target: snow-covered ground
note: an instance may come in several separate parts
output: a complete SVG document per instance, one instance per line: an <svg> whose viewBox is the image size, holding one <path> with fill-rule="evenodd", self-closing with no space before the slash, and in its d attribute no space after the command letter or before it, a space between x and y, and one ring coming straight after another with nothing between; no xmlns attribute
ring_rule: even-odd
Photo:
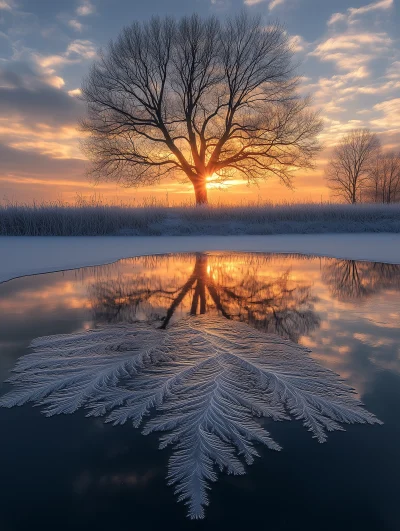
<svg viewBox="0 0 400 531"><path fill-rule="evenodd" d="M103 236L107 235L122 236L180 236L211 235L218 236L294 234L368 233L400 233L400 203L394 204L295 204L273 205L261 204L228 206L218 205L199 207L190 206L170 207L160 205L131 207L122 205L108 205L94 202L80 205L59 204L19 205L8 204L4 206L0 205L0 236Z"/></svg>
<svg viewBox="0 0 400 531"><path fill-rule="evenodd" d="M25 275L42 273L110 263L122 258L144 255L180 252L212 251L213 250L294 253L322 256L393 263L400 263L400 234L309 234L305 235L239 236L206 236L114 237L0 237L0 282Z"/></svg>

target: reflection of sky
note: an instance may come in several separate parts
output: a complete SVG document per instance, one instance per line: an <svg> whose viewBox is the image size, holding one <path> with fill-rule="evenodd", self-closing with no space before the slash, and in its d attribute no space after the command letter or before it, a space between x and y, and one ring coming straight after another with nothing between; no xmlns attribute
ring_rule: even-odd
<svg viewBox="0 0 400 531"><path fill-rule="evenodd" d="M373 289L366 297L339 300L331 295L336 290L324 273L336 262L332 259L308 258L292 256L272 256L219 253L212 253L207 260L207 273L214 282L239 289L244 278L256 279L260 284L272 286L268 294L279 295L279 279L286 273L288 290L311 285L312 306L321 323L300 339L301 343L311 349L313 357L342 376L362 395L371 383L377 370L385 369L400 373L399 329L400 304L398 286L400 273L394 270L391 279L386 278L380 283L375 270L370 274L366 263L360 264L363 274L362 283L370 282L368 275L374 274ZM147 257L123 260L116 264L67 272L27 277L5 283L0 286L0 343L3 353L1 364L3 372L11 368L14 359L23 354L31 339L38 336L86 329L94 325L94 315L96 286L112 286L111 292L117 304L126 302L119 292L114 294L115 285L125 294L134 286L147 290L162 290L168 294L152 296L135 314L135 318L144 319L150 314L164 315L175 294L192 274L196 260L194 255ZM193 297L193 287L178 305L175 318L189 313ZM207 311L215 311L212 300L207 296Z"/></svg>
<svg viewBox="0 0 400 531"><path fill-rule="evenodd" d="M297 422L265 423L285 449L278 453L259 448L261 456L244 477L223 476L213 488L211 504L204 525L198 522L197 529L220 530L222 520L228 529L265 528L265 504L268 499L268 519L271 529L300 529L336 531L340 529L362 529L366 531L397 531L399 520L397 495L398 465L400 342L399 321L400 305L398 272L380 282L374 270L373 292L362 298L341 300L332 295L336 290L325 273L335 260L329 259L241 254L212 253L207 260L207 270L216 283L228 281L238 287L246 276L272 286L271 293L279 294L278 280L287 272L287 289L310 286L313 309L320 319L319 326L300 338L300 342L312 349L311 355L322 365L340 374L361 396L368 409L385 422L380 427L346 426L346 433L330 433L328 444L318 445ZM133 514L137 523L156 530L167 522L174 529L191 529L194 524L184 522L184 509L176 504L172 490L165 485L166 453L158 452L156 437L143 437L129 425L114 427L97 419L87 419L84 412L47 418L29 406L0 410L1 424L8 427L3 431L0 464L2 472L5 529L23 531L31 526L52 529L55 521L60 531L91 529L131 529ZM185 283L195 269L195 255L166 257L146 257L124 260L112 265L20 278L0 285L0 381L4 380L32 339L39 336L73 332L101 324L94 312L94 288L100 284L130 288L137 283L150 289L175 289ZM140 312L143 319L152 310L163 313L171 300L156 297ZM179 304L178 317L189 313L193 296L193 289ZM364 263L362 282L369 284L370 270ZM208 311L214 311L208 298ZM19 511L22 498L25 510Z"/></svg>

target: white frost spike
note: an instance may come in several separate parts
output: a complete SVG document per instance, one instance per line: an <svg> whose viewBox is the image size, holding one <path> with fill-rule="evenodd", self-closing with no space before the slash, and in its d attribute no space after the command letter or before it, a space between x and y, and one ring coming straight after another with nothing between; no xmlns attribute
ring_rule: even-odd
<svg viewBox="0 0 400 531"><path fill-rule="evenodd" d="M256 417L269 417L274 420L299 419L320 443L326 441L326 431L342 429L341 423L381 423L377 418L363 408L351 389L334 373L321 367L307 355L308 349L274 335L268 335L235 321L203 315L180 320L165 331L141 325L120 325L78 334L39 338L31 343L34 351L19 360L9 381L17 388L0 399L0 406L10 407L31 401L44 406L45 414L71 413L81 407L89 408L89 415L106 415L107 421L117 424L130 420L137 427L152 410L156 413L145 425L144 432L163 431L160 446L174 445L174 452L170 460L168 478L170 484L175 484L179 498L188 504L190 518L203 518L209 484L217 479L215 467L233 474L245 473L241 457L250 465L257 453L252 443L260 442L275 450L280 449Z"/></svg>

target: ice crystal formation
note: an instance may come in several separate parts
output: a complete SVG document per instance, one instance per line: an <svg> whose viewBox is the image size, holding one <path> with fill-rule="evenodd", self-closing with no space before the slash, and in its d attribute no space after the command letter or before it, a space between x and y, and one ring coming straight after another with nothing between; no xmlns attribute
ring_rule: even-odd
<svg viewBox="0 0 400 531"><path fill-rule="evenodd" d="M119 325L72 335L61 335L38 338L32 342L33 353L27 354L19 360L9 381L15 388L0 399L0 406L13 407L31 401L41 405L46 415L72 413L82 406L88 409L88 415L105 416L108 422L120 425L130 420L136 428L151 414L144 424L143 433L162 432L160 447L173 446L173 454L169 463L168 482L175 485L176 494L188 505L190 518L203 518L211 481L216 481L218 468L232 474L245 474L244 462L251 465L257 453L253 443L262 443L272 450L280 450L280 446L273 440L257 417L269 417L274 420L299 419L320 443L326 441L326 431L343 430L342 423L379 423L378 419L363 408L351 389L334 373L318 365L308 354L308 349L275 335L268 335L239 322L204 315L182 319L165 331L144 325Z"/></svg>

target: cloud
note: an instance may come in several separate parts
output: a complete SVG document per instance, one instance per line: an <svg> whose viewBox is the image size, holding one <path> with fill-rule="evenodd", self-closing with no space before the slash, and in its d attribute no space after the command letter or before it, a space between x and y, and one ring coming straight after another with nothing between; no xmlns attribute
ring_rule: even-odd
<svg viewBox="0 0 400 531"><path fill-rule="evenodd" d="M325 116L325 127L323 132L320 136L321 140L326 147L332 147L336 145L345 133L349 132L355 129L367 127L369 125L363 120L355 119L351 119L346 121L335 119L337 120L330 119Z"/></svg>
<svg viewBox="0 0 400 531"><path fill-rule="evenodd" d="M17 88L25 88L31 90L36 90L45 85L57 88L61 88L64 84L64 81L61 77L54 75L54 72L44 69L32 62L32 57L28 60L20 59L12 60L0 60L0 87L12 89Z"/></svg>
<svg viewBox="0 0 400 531"><path fill-rule="evenodd" d="M45 56L38 54L33 54L37 64L44 69L51 69L54 67L59 67L64 65L73 63L74 61L63 55L49 55ZM52 69L51 72L55 72Z"/></svg>
<svg viewBox="0 0 400 531"><path fill-rule="evenodd" d="M327 23L327 25L332 25L338 22L346 21L347 17L345 14L341 13L334 13L330 18Z"/></svg>
<svg viewBox="0 0 400 531"><path fill-rule="evenodd" d="M68 21L68 25L73 29L76 31L81 32L83 31L84 25L78 21L74 19L72 19Z"/></svg>
<svg viewBox="0 0 400 531"><path fill-rule="evenodd" d="M271 11L275 8L280 5L283 5L285 2L285 0L270 0L269 3L268 7L269 11ZM244 0L244 4L251 6L259 4L268 1L266 0Z"/></svg>
<svg viewBox="0 0 400 531"><path fill-rule="evenodd" d="M250 6L259 4L266 1L267 0L246 0L243 2L247 5L251 5ZM214 2L216 1L212 0L213 3L216 3Z"/></svg>
<svg viewBox="0 0 400 531"><path fill-rule="evenodd" d="M10 131L20 138L29 138L40 139L48 141L54 140L55 136L67 141L76 137L77 131L74 125L52 125L42 122L36 122L32 125L26 122L21 121L13 123L6 117L2 117L0 120L0 136L6 136L11 134Z"/></svg>
<svg viewBox="0 0 400 531"><path fill-rule="evenodd" d="M9 36L5 33L1 31L0 32L0 38L7 40L9 42L11 42L11 40Z"/></svg>
<svg viewBox="0 0 400 531"><path fill-rule="evenodd" d="M388 46L391 44L391 40L386 33L360 33L356 34L343 34L328 39L322 43L317 47L316 52L321 54L344 50L361 50L365 45L370 46L372 45L377 46Z"/></svg>
<svg viewBox="0 0 400 531"><path fill-rule="evenodd" d="M220 10L224 10L224 11L230 7L230 0L211 0L211 4L213 5L215 9Z"/></svg>
<svg viewBox="0 0 400 531"><path fill-rule="evenodd" d="M313 92L313 99L317 109L323 109L325 124L325 128L321 138L330 144L335 142L340 131L342 116L345 111L349 115L349 100L355 97L355 92L359 86L364 84L369 75L368 71L364 66L345 74L339 74L328 77L321 77L318 82L309 84L304 86L304 90ZM362 125L358 121L357 125ZM350 123L354 127L354 123Z"/></svg>
<svg viewBox="0 0 400 531"><path fill-rule="evenodd" d="M400 98L394 98L377 104L373 107L375 111L379 112L383 115L379 118L371 121L372 125L379 128L386 130L388 132L400 132Z"/></svg>
<svg viewBox="0 0 400 531"><path fill-rule="evenodd" d="M68 90L68 94L72 97L78 97L80 96L82 92L80 88L75 88L77 89Z"/></svg>
<svg viewBox="0 0 400 531"><path fill-rule="evenodd" d="M304 50L308 45L308 43L304 40L302 36L298 35L293 35L289 37L289 45L290 45L294 52L299 52L304 51Z"/></svg>
<svg viewBox="0 0 400 531"><path fill-rule="evenodd" d="M396 98L400 89L400 78L391 77L397 66L394 62L385 75L378 77L371 72L364 65L343 74L338 74L328 77L320 77L317 82L304 85L304 90L313 92L315 107L323 110L325 126L321 139L327 147L335 145L344 132L354 128L363 127L371 128L379 134L383 144L387 146L398 143L400 139L400 99ZM386 99L380 103L379 99Z"/></svg>
<svg viewBox="0 0 400 531"><path fill-rule="evenodd" d="M276 7L283 4L286 1L284 0L272 0L269 4L268 8L269 8L270 12L271 11Z"/></svg>
<svg viewBox="0 0 400 531"><path fill-rule="evenodd" d="M15 8L15 2L14 4L13 0L0 0L0 10L12 11L13 8Z"/></svg>
<svg viewBox="0 0 400 531"><path fill-rule="evenodd" d="M95 7L91 2L90 0L83 0L82 4L78 7L76 11L77 15L82 16L87 16L93 14L95 11Z"/></svg>
<svg viewBox="0 0 400 531"><path fill-rule="evenodd" d="M334 13L330 18L327 23L329 25L333 25L338 22L343 22L345 21L350 24L353 23L357 16L379 10L387 10L393 7L394 3L394 0L379 0L379 1L372 3L366 5L358 8L348 8L346 13Z"/></svg>
<svg viewBox="0 0 400 531"><path fill-rule="evenodd" d="M7 117L11 120L20 118L26 123L39 122L43 122L51 124L69 124L77 122L82 113L81 106L79 100L70 96L62 90L45 85L39 89L33 90L22 86L14 88L5 87L0 88L0 109L2 116Z"/></svg>
<svg viewBox="0 0 400 531"><path fill-rule="evenodd" d="M338 74L328 78L320 78L317 83L312 83L304 87L308 90L312 90L317 100L324 105L325 110L327 102L342 102L350 100L358 94L381 95L389 92L398 90L400 87L400 79L388 79L388 76L372 79L370 77L370 72L363 65L356 70L351 71L345 74ZM370 78L370 84L368 84L367 78Z"/></svg>
<svg viewBox="0 0 400 531"><path fill-rule="evenodd" d="M83 104L78 98L78 88L69 92L63 90L64 80L56 74L55 68L64 65L65 61L78 62L91 57L95 53L93 45L88 41L77 40L71 42L64 55L42 56L27 48L13 48L13 55L11 59L0 59L0 140L4 145L0 155L1 161L1 171L22 172L21 162L31 161L30 172L38 171L34 164L38 164L38 168L43 168L44 161L48 159L82 159L78 141L81 135L77 129L77 124L84 111ZM46 158L27 157L26 153L34 153Z"/></svg>
<svg viewBox="0 0 400 531"><path fill-rule="evenodd" d="M44 177L48 176L54 179L61 178L65 179L66 175L77 174L83 175L85 166L85 161L77 159L54 159L39 153L33 150L25 152L0 143L0 175L15 174L22 176L24 175L28 177L37 176Z"/></svg>
<svg viewBox="0 0 400 531"><path fill-rule="evenodd" d="M75 40L69 44L66 51L66 57L77 56L81 57L85 59L93 59L96 55L96 48L94 44L89 40Z"/></svg>
<svg viewBox="0 0 400 531"><path fill-rule="evenodd" d="M0 59L0 78L9 80L9 76L17 76L20 69L24 79L26 82L24 86L31 88L35 88L38 83L42 85L45 84L59 89L65 85L64 79L57 74L56 70L66 65L77 64L86 60L90 60L96 56L96 49L94 45L91 41L78 39L71 42L64 53L51 55L43 55L33 51L28 48L14 49L13 58L9 60ZM21 86L22 80L21 77L16 85Z"/></svg>
<svg viewBox="0 0 400 531"><path fill-rule="evenodd" d="M77 39L71 42L68 46L65 52L57 55L43 55L35 53L32 55L39 66L44 69L50 74L55 74L55 68L67 65L79 63L85 60L89 60L95 58L96 54L96 49L94 44L88 40Z"/></svg>
<svg viewBox="0 0 400 531"><path fill-rule="evenodd" d="M309 55L317 58L321 61L333 63L339 74L319 78L317 82L307 86L314 94L316 107L324 110L325 126L321 139L328 145L333 146L344 132L357 127L369 127L380 135L383 143L387 146L389 140L394 141L400 126L396 96L400 88L399 61L395 59L397 42L385 31L379 29L378 11L387 12L393 5L393 0L382 0L356 8L349 8L345 13L334 13L327 22L331 28L325 38L318 43ZM346 25L344 29L335 27L339 22ZM385 102L378 102L384 98Z"/></svg>
<svg viewBox="0 0 400 531"><path fill-rule="evenodd" d="M76 146L72 146L66 143L62 143L55 141L36 140L32 139L30 140L20 140L14 141L9 144L9 147L25 152L29 151L42 154L53 159L73 159L76 151Z"/></svg>
<svg viewBox="0 0 400 531"><path fill-rule="evenodd" d="M80 160L83 156L79 147L79 140L82 136L77 127L78 122L84 113L84 105L79 98L80 92L79 88L64 90L65 80L58 74L58 70L67 65L78 64L91 59L97 54L94 44L90 40L75 39L70 42L64 52L57 54L45 55L24 47L19 43L12 43L12 57L8 59L0 59L0 143L4 144L0 155L1 161L0 167L4 176L5 171L20 175L28 168L32 173L50 167L57 172L69 167L63 164L57 168L47 162L50 160Z"/></svg>
<svg viewBox="0 0 400 531"><path fill-rule="evenodd" d="M400 61L394 61L387 70L386 74L386 78L395 80L399 79L400 81Z"/></svg>
<svg viewBox="0 0 400 531"><path fill-rule="evenodd" d="M349 8L348 11L352 17L360 14L364 14L372 11L389 9L394 6L394 0L380 0L380 1L363 6L359 8Z"/></svg>
<svg viewBox="0 0 400 531"><path fill-rule="evenodd" d="M19 162L20 157L24 158L27 153L31 153L44 156L50 159L65 160L70 159L79 160L83 160L84 158L79 146L80 133L75 124L68 125L60 124L39 123L26 121L16 116L0 119L0 142L15 154L15 166L9 168L9 171L22 172ZM0 164L1 170L5 171L4 167ZM34 172L36 168L31 167L31 171Z"/></svg>
<svg viewBox="0 0 400 531"><path fill-rule="evenodd" d="M31 58L31 63L26 60L0 60L0 115L2 119L0 125L9 127L11 137L20 122L27 127L31 127L37 123L44 123L59 127L77 123L82 113L82 103L60 88L64 83L62 79L43 68Z"/></svg>
<svg viewBox="0 0 400 531"><path fill-rule="evenodd" d="M310 55L318 57L322 61L327 61L334 62L339 69L346 70L353 70L365 65L382 54L388 53L393 42L386 33L363 32L365 33L348 33L340 34L330 37L318 45Z"/></svg>

